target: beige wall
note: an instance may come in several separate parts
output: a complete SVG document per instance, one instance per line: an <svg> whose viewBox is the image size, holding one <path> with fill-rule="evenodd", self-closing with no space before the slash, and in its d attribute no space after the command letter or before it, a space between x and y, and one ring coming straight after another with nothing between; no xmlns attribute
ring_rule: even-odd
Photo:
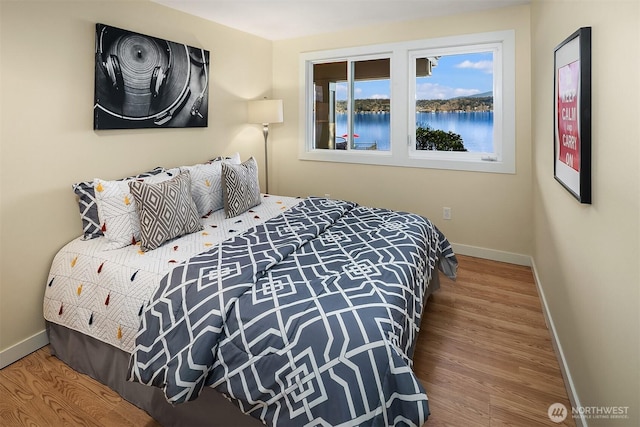
<svg viewBox="0 0 640 427"><path fill-rule="evenodd" d="M246 124L245 100L268 94L273 83L273 96L285 99L285 123L271 127L271 192L289 195L326 194L371 205L414 211L431 217L454 243L532 256L575 388L582 406L632 406L635 425L639 424L639 340L640 226L639 84L640 19L637 1L536 1L530 6L383 26L286 41L269 42L144 1L87 1L0 2L0 352L43 330L42 297L49 265L57 249L80 233L80 221L70 184L95 177L116 178L159 165L172 166L197 162L215 155L240 151L243 158L255 153L261 163L262 137L259 128ZM299 60L300 52L508 29L516 30L516 175L325 163L298 160ZM92 131L94 23L101 22L209 49L212 55L209 124L207 129L178 130ZM553 178L552 113L553 47L579 27L589 25L594 30L594 204L581 207ZM442 206L453 207L453 221L440 220Z"/></svg>
<svg viewBox="0 0 640 427"><path fill-rule="evenodd" d="M630 406L632 419L621 421L587 419L589 425L629 426L640 425L639 327L640 243L640 174L640 114L639 101L640 5L639 1L535 1L532 6L533 90L534 237L534 257L539 277L581 406ZM581 205L553 179L553 51L558 44L581 26L592 26L593 75L592 79L593 125L593 205Z"/></svg>
<svg viewBox="0 0 640 427"><path fill-rule="evenodd" d="M528 5L487 12L378 26L313 37L274 42L274 96L283 98L285 107L285 126L275 127L272 135L274 191L282 194L305 196L310 194L321 195L329 193L333 197L348 199L367 205L412 211L430 217L452 242L520 254L530 254L532 242L530 91L530 23ZM362 165L298 160L299 126L299 56L301 52L438 37L514 29L516 40L516 175ZM452 208L452 221L442 221L442 209L446 206Z"/></svg>
<svg viewBox="0 0 640 427"><path fill-rule="evenodd" d="M42 300L49 267L55 253L64 244L81 233L81 225L71 183L96 177L117 178L160 165L176 166L204 161L212 156L239 151L244 159L255 152L261 162L262 136L260 127L246 124L246 100L271 94L271 42L183 14L147 1L0 1L1 60L0 103L1 114L0 153L0 226L0 352L44 330ZM103 23L208 49L212 58L211 66L209 127L202 129L161 129L109 131L92 131L95 22Z"/></svg>

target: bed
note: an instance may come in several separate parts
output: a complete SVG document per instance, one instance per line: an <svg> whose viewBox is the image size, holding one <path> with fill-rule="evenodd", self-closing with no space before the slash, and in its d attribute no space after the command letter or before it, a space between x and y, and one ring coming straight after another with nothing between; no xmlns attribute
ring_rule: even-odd
<svg viewBox="0 0 640 427"><path fill-rule="evenodd" d="M352 202L318 197L298 198L259 194L255 159L242 163L234 156L203 164L167 170L161 168L119 181L95 180L76 186L84 227L83 235L65 245L54 258L46 285L44 311L52 353L76 370L98 379L165 425L422 425L429 415L427 395L410 367L425 300L438 286L438 269L454 279L457 261L447 240L430 221L418 215L362 206ZM166 202L181 208L165 216ZM94 189L91 198L82 193Z"/></svg>

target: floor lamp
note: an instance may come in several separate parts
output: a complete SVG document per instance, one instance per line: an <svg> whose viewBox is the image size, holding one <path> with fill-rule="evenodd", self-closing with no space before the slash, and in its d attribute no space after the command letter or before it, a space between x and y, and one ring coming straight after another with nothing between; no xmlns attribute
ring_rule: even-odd
<svg viewBox="0 0 640 427"><path fill-rule="evenodd" d="M282 100L274 100L265 99L261 100L248 101L248 122L257 124L261 123L263 126L265 153L265 167L266 189L266 193L269 193L268 176L268 157L267 146L269 126L270 123L283 123L283 104Z"/></svg>

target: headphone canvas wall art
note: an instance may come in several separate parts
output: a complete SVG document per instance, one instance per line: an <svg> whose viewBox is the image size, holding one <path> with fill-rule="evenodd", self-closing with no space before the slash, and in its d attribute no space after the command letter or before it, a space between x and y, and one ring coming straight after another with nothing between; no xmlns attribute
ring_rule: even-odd
<svg viewBox="0 0 640 427"><path fill-rule="evenodd" d="M210 60L210 53L206 50L129 31L98 23L96 27L94 117L94 130L111 129L208 127L208 91Z"/></svg>

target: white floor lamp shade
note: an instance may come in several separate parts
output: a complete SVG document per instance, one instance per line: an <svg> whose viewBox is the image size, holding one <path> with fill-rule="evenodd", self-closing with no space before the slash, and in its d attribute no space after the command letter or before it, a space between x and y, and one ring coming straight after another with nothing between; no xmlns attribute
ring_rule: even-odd
<svg viewBox="0 0 640 427"><path fill-rule="evenodd" d="M249 101L248 106L248 123L255 123L268 124L271 123L283 123L283 100L276 100L264 99L262 100Z"/></svg>

